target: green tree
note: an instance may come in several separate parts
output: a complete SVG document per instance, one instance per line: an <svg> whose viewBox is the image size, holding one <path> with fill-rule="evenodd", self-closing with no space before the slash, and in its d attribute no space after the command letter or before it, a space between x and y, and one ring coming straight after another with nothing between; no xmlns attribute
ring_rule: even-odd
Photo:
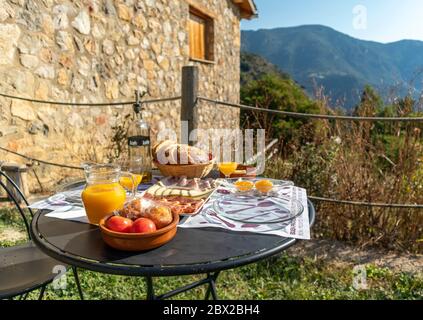
<svg viewBox="0 0 423 320"><path fill-rule="evenodd" d="M268 74L263 76L258 80L251 81L241 88L241 100L243 104L257 107L266 110L278 110L305 113L318 113L319 109L318 105L307 96L301 87L296 84L292 79L281 76L277 74ZM313 125L309 120L289 117L273 114L267 112L243 111L241 117L244 127L266 129L266 135L268 140L278 139L283 147L291 143L294 139L298 141L310 138L309 132L304 134L305 129L312 129Z"/></svg>

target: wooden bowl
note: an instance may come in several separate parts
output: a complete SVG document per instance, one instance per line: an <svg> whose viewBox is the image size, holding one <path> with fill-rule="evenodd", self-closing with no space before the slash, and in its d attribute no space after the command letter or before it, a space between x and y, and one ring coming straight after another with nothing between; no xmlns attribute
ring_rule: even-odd
<svg viewBox="0 0 423 320"><path fill-rule="evenodd" d="M178 177L185 176L190 179L195 178L203 178L207 176L213 168L214 164L213 160L206 164L184 165L174 165L170 164L164 165L156 161L154 163L160 171L163 176L168 177Z"/></svg>
<svg viewBox="0 0 423 320"><path fill-rule="evenodd" d="M110 216L102 219L99 224L104 242L111 247L118 250L127 251L133 251L133 252L150 250L161 246L172 240L176 234L179 221L179 214L173 214L173 221L170 225L151 233L142 234L128 233L121 233L112 231L106 228L105 223Z"/></svg>

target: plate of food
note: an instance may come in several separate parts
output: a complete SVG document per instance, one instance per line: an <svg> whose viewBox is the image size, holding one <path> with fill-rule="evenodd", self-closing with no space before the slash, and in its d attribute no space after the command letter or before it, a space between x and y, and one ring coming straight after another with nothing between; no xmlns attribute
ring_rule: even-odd
<svg viewBox="0 0 423 320"><path fill-rule="evenodd" d="M154 202L163 206L169 207L173 213L192 216L198 214L201 210L203 206L208 200L214 192L219 184L216 180L212 179L189 178L183 176L181 177L166 177L148 189L142 194L141 199Z"/></svg>

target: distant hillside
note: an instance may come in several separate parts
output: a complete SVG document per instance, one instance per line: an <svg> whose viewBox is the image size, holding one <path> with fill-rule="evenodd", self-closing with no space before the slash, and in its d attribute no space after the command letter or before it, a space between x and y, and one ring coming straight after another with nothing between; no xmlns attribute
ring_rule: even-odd
<svg viewBox="0 0 423 320"><path fill-rule="evenodd" d="M394 87L398 94L403 94L408 88L410 81L414 80L413 88L416 92L422 90L422 84L421 77L416 79L416 75L423 70L423 42L407 40L386 44L356 39L327 27L316 25L253 31L242 31L242 47L243 51L260 55L290 75L305 88L311 95L317 86L325 86L325 93L332 97L332 102L339 100L345 101L345 107L351 107L358 102L362 91L365 85L369 84L385 95Z"/></svg>
<svg viewBox="0 0 423 320"><path fill-rule="evenodd" d="M243 85L247 83L252 80L258 80L262 75L269 74L277 74L284 78L288 78L289 76L281 71L277 66L269 62L262 57L254 54L243 52L241 55L241 84Z"/></svg>

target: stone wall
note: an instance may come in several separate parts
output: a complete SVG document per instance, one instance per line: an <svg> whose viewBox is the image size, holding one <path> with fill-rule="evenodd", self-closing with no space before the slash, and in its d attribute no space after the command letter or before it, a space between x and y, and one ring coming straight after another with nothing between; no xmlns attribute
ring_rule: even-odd
<svg viewBox="0 0 423 320"><path fill-rule="evenodd" d="M133 100L134 89L148 90L151 98L180 96L181 78L181 68L185 65L194 64L200 67L200 95L238 103L239 93L240 16L238 8L229 0L191 0L215 14L214 31L214 48L215 64L209 64L189 61L188 29L189 5L183 0L129 0L125 1L99 0L58 1L52 0L0 0L0 92L37 99L74 102L105 102ZM78 165L84 160L105 161L113 131L112 127L123 120L131 111L131 106L103 107L76 107L45 105L0 98L0 146L34 157L55 162ZM179 128L180 101L150 105L145 115L155 132L160 128L166 127ZM235 127L239 125L239 111L203 104L199 113L201 127ZM41 166L34 170L45 187L74 175L74 171ZM12 162L23 163L22 159L0 151L0 158ZM35 191L39 186L31 173L30 188Z"/></svg>

